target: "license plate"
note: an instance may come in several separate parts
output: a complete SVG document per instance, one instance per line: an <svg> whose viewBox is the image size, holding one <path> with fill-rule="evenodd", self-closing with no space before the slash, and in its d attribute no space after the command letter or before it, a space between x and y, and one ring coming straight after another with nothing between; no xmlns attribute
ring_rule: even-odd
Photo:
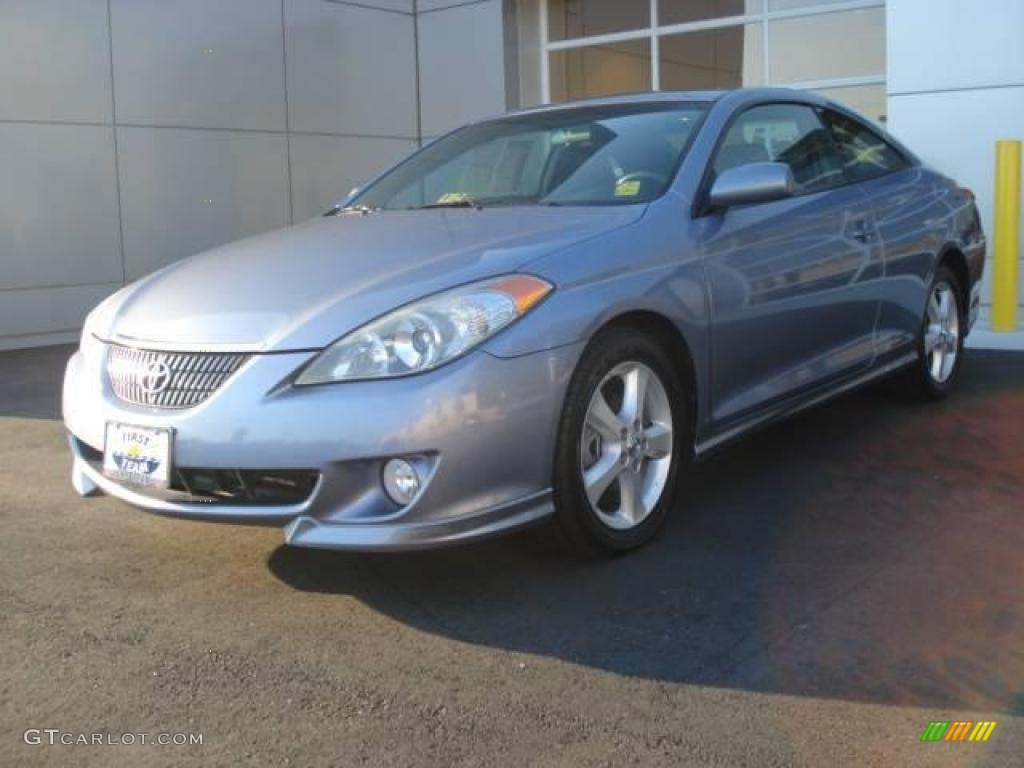
<svg viewBox="0 0 1024 768"><path fill-rule="evenodd" d="M135 485L162 488L169 487L172 435L171 430L112 423L107 423L103 467L104 475Z"/></svg>

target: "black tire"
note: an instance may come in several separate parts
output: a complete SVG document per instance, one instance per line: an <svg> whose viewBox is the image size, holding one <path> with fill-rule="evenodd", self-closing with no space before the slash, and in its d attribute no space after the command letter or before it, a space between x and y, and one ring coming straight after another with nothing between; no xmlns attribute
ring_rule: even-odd
<svg viewBox="0 0 1024 768"><path fill-rule="evenodd" d="M928 298L917 341L917 361L902 374L901 381L905 392L915 399L926 401L938 400L946 397L955 389L963 360L963 349L967 325L965 290L957 276L947 265L941 265L937 271L928 292ZM950 287L955 298L951 305L952 311L956 313L957 329L957 339L955 345L955 355L950 372L946 378L937 377L933 372L929 352L926 348L930 319L927 304L943 285Z"/></svg>
<svg viewBox="0 0 1024 768"><path fill-rule="evenodd" d="M562 542L582 554L605 554L626 552L645 544L659 531L675 501L676 485L682 465L689 462L692 450L688 402L678 363L669 353L670 345L656 335L633 326L617 326L602 332L591 341L581 358L570 382L558 430L553 482L556 511L554 528ZM602 521L588 499L582 476L583 461L582 450L583 427L593 395L607 375L618 367L629 363L641 363L656 374L666 394L671 413L672 435L671 461L663 489L657 502L641 522L626 530L615 529Z"/></svg>

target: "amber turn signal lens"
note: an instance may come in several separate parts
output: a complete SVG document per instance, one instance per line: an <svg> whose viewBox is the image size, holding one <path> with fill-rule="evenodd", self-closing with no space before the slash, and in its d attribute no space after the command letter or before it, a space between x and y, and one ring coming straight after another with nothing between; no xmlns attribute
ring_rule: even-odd
<svg viewBox="0 0 1024 768"><path fill-rule="evenodd" d="M549 294L553 289L552 285L542 279L528 275L513 275L498 279L488 286L505 293L512 297L516 304L519 316L523 314L533 307Z"/></svg>

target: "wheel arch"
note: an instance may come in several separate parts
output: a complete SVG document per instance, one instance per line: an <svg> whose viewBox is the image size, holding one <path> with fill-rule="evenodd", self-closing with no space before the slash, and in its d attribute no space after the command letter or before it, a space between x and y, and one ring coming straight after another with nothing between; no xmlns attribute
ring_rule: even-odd
<svg viewBox="0 0 1024 768"><path fill-rule="evenodd" d="M961 317L966 319L969 315L970 307L971 279L966 256L962 250L956 244L948 244L940 250L936 264L936 271L943 266L950 267L960 284Z"/></svg>
<svg viewBox="0 0 1024 768"><path fill-rule="evenodd" d="M627 311L606 319L591 336L588 346L602 333L613 328L632 328L655 337L664 342L672 352L671 357L685 389L691 442L695 441L698 422L699 396L700 391L694 357L685 336L676 325L666 316L650 309L636 309Z"/></svg>

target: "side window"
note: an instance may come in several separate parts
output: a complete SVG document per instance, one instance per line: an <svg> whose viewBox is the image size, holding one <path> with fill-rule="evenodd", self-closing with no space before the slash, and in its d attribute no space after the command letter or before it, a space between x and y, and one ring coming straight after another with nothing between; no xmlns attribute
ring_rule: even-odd
<svg viewBox="0 0 1024 768"><path fill-rule="evenodd" d="M829 127L846 172L851 180L862 181L899 170L907 166L907 161L902 155L880 136L866 126L853 119L829 110L825 110L825 120Z"/></svg>
<svg viewBox="0 0 1024 768"><path fill-rule="evenodd" d="M729 169L756 162L779 162L789 164L801 192L812 192L840 184L844 181L842 166L829 136L814 110L809 107L791 104L771 104L752 108L742 113L733 123L719 148L713 161L713 170L716 175Z"/></svg>

